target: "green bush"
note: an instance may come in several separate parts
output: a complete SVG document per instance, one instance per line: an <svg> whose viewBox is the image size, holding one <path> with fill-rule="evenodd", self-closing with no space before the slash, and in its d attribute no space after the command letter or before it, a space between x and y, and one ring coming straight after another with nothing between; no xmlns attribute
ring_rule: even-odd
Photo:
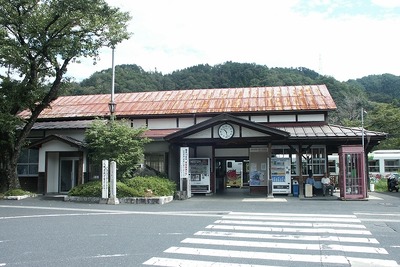
<svg viewBox="0 0 400 267"><path fill-rule="evenodd" d="M388 191L387 183L387 179L386 178L382 178L382 179L377 180L374 182L375 186L375 191L379 192L383 192Z"/></svg>
<svg viewBox="0 0 400 267"><path fill-rule="evenodd" d="M92 197L101 197L102 195L102 183L99 179L95 181L91 181L87 183L80 185L77 186L71 189L68 194L70 196Z"/></svg>
<svg viewBox="0 0 400 267"><path fill-rule="evenodd" d="M125 184L121 182L117 182L117 196L118 198L129 197L135 197L139 196L139 194L136 188L134 188L130 187Z"/></svg>
<svg viewBox="0 0 400 267"><path fill-rule="evenodd" d="M168 196L173 195L176 189L175 183L167 179L158 177L137 177L125 180L125 183L121 182L117 182L117 198L128 197L140 197L163 196ZM102 197L102 184L100 180L92 181L72 188L68 194L70 196L95 197Z"/></svg>
<svg viewBox="0 0 400 267"><path fill-rule="evenodd" d="M4 196L16 196L31 195L31 192L22 190L23 189L13 189L6 191L4 194Z"/></svg>
<svg viewBox="0 0 400 267"><path fill-rule="evenodd" d="M153 176L149 176L145 177L136 177L129 179L125 181L126 185L137 190L141 197L146 196L162 196L173 195L176 189L175 183L167 179Z"/></svg>

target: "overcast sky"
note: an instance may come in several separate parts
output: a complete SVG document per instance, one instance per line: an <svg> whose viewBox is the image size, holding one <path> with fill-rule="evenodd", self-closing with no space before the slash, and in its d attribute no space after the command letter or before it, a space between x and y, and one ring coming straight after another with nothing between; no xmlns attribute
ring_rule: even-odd
<svg viewBox="0 0 400 267"><path fill-rule="evenodd" d="M200 1L178 0L106 0L110 5L120 7L122 11L128 11L133 16L128 29L133 33L131 38L118 45L115 51L115 64L136 64L146 71L156 70L165 74L199 64L217 65L229 61L245 63L254 63L270 67L305 67L335 78L341 81L345 81L373 74L389 73L400 76L400 0L236 0L204 0ZM100 56L101 60L97 65L93 65L91 60L83 60L81 64L74 64L70 66L67 74L79 81L100 70L111 68L111 49L103 49Z"/></svg>

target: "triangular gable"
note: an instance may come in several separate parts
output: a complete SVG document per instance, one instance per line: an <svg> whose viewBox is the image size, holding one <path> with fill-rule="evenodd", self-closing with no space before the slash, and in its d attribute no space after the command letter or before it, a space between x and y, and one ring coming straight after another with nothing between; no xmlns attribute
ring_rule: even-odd
<svg viewBox="0 0 400 267"><path fill-rule="evenodd" d="M223 123L229 123L236 124L243 127L268 135L276 139L284 139L289 137L291 135L287 132L278 129L265 126L258 123L247 120L225 113L223 113L214 117L210 119L194 125L177 132L170 134L165 137L165 140L170 141L184 138L210 128L216 125Z"/></svg>
<svg viewBox="0 0 400 267"><path fill-rule="evenodd" d="M81 148L85 148L86 146L85 142L78 140L68 136L53 134L54 135L50 135L42 139L32 143L29 146L29 148L38 148L45 143L55 140L65 143L74 147Z"/></svg>

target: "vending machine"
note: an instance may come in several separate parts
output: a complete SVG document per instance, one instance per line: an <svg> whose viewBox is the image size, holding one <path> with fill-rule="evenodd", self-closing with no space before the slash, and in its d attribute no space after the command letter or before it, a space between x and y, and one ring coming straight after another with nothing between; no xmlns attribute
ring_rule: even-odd
<svg viewBox="0 0 400 267"><path fill-rule="evenodd" d="M271 173L272 185L273 187L272 192L275 194L290 194L291 192L291 176L290 159L288 158L272 158L271 161Z"/></svg>
<svg viewBox="0 0 400 267"><path fill-rule="evenodd" d="M210 159L208 158L190 158L189 161L189 172L191 183L191 192L194 193L209 193L211 192L210 183Z"/></svg>

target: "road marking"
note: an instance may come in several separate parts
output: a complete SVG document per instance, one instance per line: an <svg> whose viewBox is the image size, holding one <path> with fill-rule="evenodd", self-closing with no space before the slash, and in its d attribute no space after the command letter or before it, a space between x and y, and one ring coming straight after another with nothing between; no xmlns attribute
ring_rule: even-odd
<svg viewBox="0 0 400 267"><path fill-rule="evenodd" d="M288 201L284 198L246 198L242 199L242 202L286 202Z"/></svg>
<svg viewBox="0 0 400 267"><path fill-rule="evenodd" d="M317 228L326 227L350 228L355 228L366 229L365 225L359 224L352 224L330 223L322 223L294 222L278 222L272 221L274 222L268 221L253 221L223 220L218 220L213 223L227 224L231 224L252 225L262 225L287 226L308 227L313 227Z"/></svg>
<svg viewBox="0 0 400 267"><path fill-rule="evenodd" d="M176 216L201 217L217 217L219 218L226 214L230 214L230 211L197 211L161 212L151 212L135 211L113 210L89 209L67 208L46 207L34 206L16 206L0 205L0 208L30 209L39 210L46 210L69 211L76 211L84 213L60 214L33 215L18 216L0 217L0 219L8 219L29 218L33 218L67 216L80 216L103 215L134 215L136 214L145 215Z"/></svg>
<svg viewBox="0 0 400 267"><path fill-rule="evenodd" d="M93 258L107 258L120 257L124 257L128 255L129 254L113 254L111 255L101 255L93 256Z"/></svg>
<svg viewBox="0 0 400 267"><path fill-rule="evenodd" d="M197 267L278 267L280 266L265 265L243 264L232 263L220 262L207 261L189 260L169 258L165 258L154 257L143 263L143 264L157 266L174 267L190 266Z"/></svg>
<svg viewBox="0 0 400 267"><path fill-rule="evenodd" d="M375 216L391 216L400 217L400 213L372 213L358 212L354 212L355 215L360 215Z"/></svg>
<svg viewBox="0 0 400 267"><path fill-rule="evenodd" d="M178 254L202 256L221 257L249 259L271 260L297 262L312 262L326 264L343 264L352 266L352 261L372 264L372 266L398 266L397 262L392 260L387 260L368 258L369 259L362 258L331 255L298 254L263 252L245 251L235 250L208 249L185 247L171 247L164 251L165 253Z"/></svg>
<svg viewBox="0 0 400 267"><path fill-rule="evenodd" d="M316 241L339 242L356 243L379 244L379 243L375 238L353 237L330 236L326 235L322 236L310 235L285 235L273 234L251 233L229 232L203 231L198 231L193 235L202 236L214 236L218 237L241 238L265 239L282 240L288 240L311 241Z"/></svg>
<svg viewBox="0 0 400 267"><path fill-rule="evenodd" d="M337 214L339 215L333 214L314 214L294 213L259 213L241 212L230 212L229 215L241 215L250 216L248 215L255 216L279 216L281 217L286 216L291 218L294 217L309 217L326 218L324 217L333 218L358 218L354 215L349 215Z"/></svg>
<svg viewBox="0 0 400 267"><path fill-rule="evenodd" d="M285 249L306 250L329 251L357 252L360 253L385 254L389 254L386 250L382 248L371 247L361 246L349 246L329 244L309 244L289 243L267 242L242 241L232 240L211 239L195 238L187 238L180 242L182 243L199 244L212 245L245 247L260 248L274 248Z"/></svg>
<svg viewBox="0 0 400 267"><path fill-rule="evenodd" d="M65 214L54 214L36 215L28 215L14 216L4 217L0 217L0 220L13 219L32 218L54 217L59 217L78 216L88 216L107 215L111 215L122 214L126 215L126 213L120 213L111 212L107 213L83 213Z"/></svg>
<svg viewBox="0 0 400 267"><path fill-rule="evenodd" d="M336 217L329 217L307 216L303 215L303 217L297 216L291 217L287 216L275 215L267 215L261 216L255 215L251 216L247 215L235 215L237 214L231 215L227 215L223 216L224 219L232 219L253 220L258 220L279 221L299 221L320 222L335 222L339 221L345 223L345 222L350 223L361 223L361 220L355 217L354 218L344 217L346 218Z"/></svg>
<svg viewBox="0 0 400 267"><path fill-rule="evenodd" d="M362 235L372 235L370 231L365 230L361 230L349 229L351 230L343 229L321 228L292 228L270 227L244 226L226 225L209 225L205 228L210 229L217 229L237 231L238 230L250 231L271 232L275 232L286 233L290 232L301 233L309 233L332 234L341 234Z"/></svg>

